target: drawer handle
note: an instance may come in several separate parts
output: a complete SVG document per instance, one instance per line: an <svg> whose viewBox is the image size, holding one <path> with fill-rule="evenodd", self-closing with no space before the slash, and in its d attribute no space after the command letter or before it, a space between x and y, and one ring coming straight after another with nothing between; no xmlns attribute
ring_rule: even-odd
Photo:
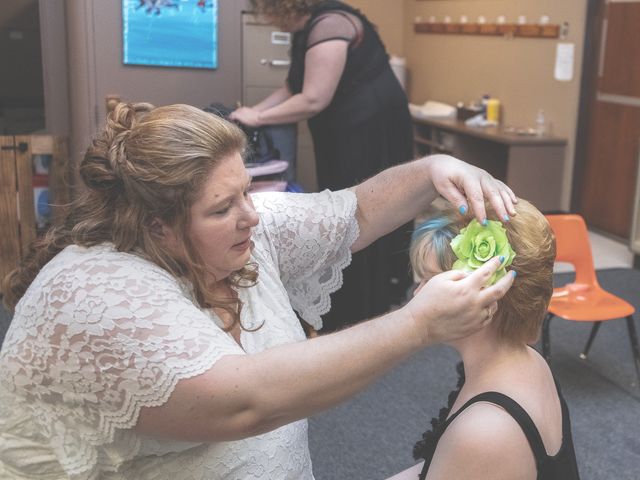
<svg viewBox="0 0 640 480"><path fill-rule="evenodd" d="M270 60L270 61L264 58L260 60L260 64L263 65L269 65L272 67L280 68L283 67L289 67L290 65L290 61L288 60Z"/></svg>

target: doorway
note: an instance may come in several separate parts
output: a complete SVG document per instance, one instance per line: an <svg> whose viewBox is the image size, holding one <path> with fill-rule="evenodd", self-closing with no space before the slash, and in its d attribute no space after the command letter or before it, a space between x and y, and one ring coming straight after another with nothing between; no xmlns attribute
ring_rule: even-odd
<svg viewBox="0 0 640 480"><path fill-rule="evenodd" d="M0 12L0 58L2 58L2 75L0 75L0 135L16 135L32 133L45 128L44 93L40 26L39 19L39 0L3 0Z"/></svg>
<svg viewBox="0 0 640 480"><path fill-rule="evenodd" d="M628 243L630 237L640 142L640 0L589 0L585 47L586 52L578 130L572 204L572 210L581 214L590 226Z"/></svg>

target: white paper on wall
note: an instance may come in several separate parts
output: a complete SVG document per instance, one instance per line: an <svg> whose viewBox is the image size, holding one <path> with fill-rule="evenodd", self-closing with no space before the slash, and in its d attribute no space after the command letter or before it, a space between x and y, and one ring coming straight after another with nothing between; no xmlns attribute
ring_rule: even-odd
<svg viewBox="0 0 640 480"><path fill-rule="evenodd" d="M554 74L554 78L559 81L571 81L573 78L575 51L575 43L557 43L556 56Z"/></svg>

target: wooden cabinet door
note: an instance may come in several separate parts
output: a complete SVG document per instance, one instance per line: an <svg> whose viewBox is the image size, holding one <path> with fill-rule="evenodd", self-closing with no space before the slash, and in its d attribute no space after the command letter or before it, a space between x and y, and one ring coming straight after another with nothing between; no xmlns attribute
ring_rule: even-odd
<svg viewBox="0 0 640 480"><path fill-rule="evenodd" d="M15 266L20 255L19 224L17 213L16 178L15 151L14 152L15 144L14 137L10 136L2 136L0 141L0 223L3 227L0 237L0 279L10 272Z"/></svg>
<svg viewBox="0 0 640 480"><path fill-rule="evenodd" d="M16 267L30 242L35 238L35 220L32 185L31 157L29 137L1 136L0 141L0 224L3 228L0 237L0 280Z"/></svg>
<svg viewBox="0 0 640 480"><path fill-rule="evenodd" d="M71 196L70 168L66 138L46 135L35 136L0 136L0 224L2 231L0 238L0 280L16 267L30 244L37 236L37 227L34 193L34 169L35 155L48 157L49 163L46 174L49 205L50 210L45 218L40 214L40 221L47 219L39 226L42 233L53 224L59 224L64 219ZM44 173L36 169L36 173Z"/></svg>
<svg viewBox="0 0 640 480"><path fill-rule="evenodd" d="M640 0L627 0L623 1L607 0L604 10L598 69L597 89L591 100L588 143L582 188L580 194L580 211L589 225L628 240L630 235L640 140Z"/></svg>

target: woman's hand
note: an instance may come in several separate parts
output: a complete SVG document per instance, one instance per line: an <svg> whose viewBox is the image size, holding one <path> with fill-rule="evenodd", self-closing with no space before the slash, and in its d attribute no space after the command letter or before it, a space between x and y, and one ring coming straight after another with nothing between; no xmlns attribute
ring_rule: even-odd
<svg viewBox="0 0 640 480"><path fill-rule="evenodd" d="M518 199L509 187L483 170L447 155L434 155L424 159L428 163L429 175L435 189L463 214L467 212L470 206L477 220L482 223L486 220L485 199L490 202L499 218L504 221L508 221L510 216L517 215L514 206Z"/></svg>
<svg viewBox="0 0 640 480"><path fill-rule="evenodd" d="M481 224L486 220L485 198L492 206L496 213L502 221L508 221L510 216L515 216L516 212L514 205L518 200L511 189L485 171L448 155L433 155L387 169L353 188L359 201L356 216L360 229L360 235L352 247L353 252L360 250L379 238L405 223L414 219L441 194L465 215L470 207Z"/></svg>
<svg viewBox="0 0 640 480"><path fill-rule="evenodd" d="M416 292L414 298L404 307L413 318L425 345L445 342L465 337L484 327L490 322L497 307L496 303L511 287L515 274L510 272L493 286L485 287L486 283L500 266L500 259L496 257L472 273L468 274L455 270L442 273L433 277Z"/></svg>
<svg viewBox="0 0 640 480"><path fill-rule="evenodd" d="M254 108L248 107L240 107L234 111L229 115L229 119L240 123L247 126L255 128L263 125L260 119L260 112Z"/></svg>

